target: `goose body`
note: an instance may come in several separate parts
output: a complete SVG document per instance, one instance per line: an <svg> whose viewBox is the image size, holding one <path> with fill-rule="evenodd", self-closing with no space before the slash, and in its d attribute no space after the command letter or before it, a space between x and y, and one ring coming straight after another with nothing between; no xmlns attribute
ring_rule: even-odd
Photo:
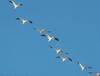
<svg viewBox="0 0 100 76"><path fill-rule="evenodd" d="M85 69L85 65L84 67L80 62L79 65L82 71L86 70Z"/></svg>
<svg viewBox="0 0 100 76"><path fill-rule="evenodd" d="M100 76L100 73L96 73L96 76Z"/></svg>
<svg viewBox="0 0 100 76"><path fill-rule="evenodd" d="M8 1L14 6L14 10L15 9L19 7L24 5L22 4L18 4L13 0Z"/></svg>
<svg viewBox="0 0 100 76"><path fill-rule="evenodd" d="M71 58L66 56L66 57L61 56L62 63L63 62L67 61L67 60L72 62L72 59Z"/></svg>
<svg viewBox="0 0 100 76"><path fill-rule="evenodd" d="M96 73L96 76L100 76L100 73Z"/></svg>
<svg viewBox="0 0 100 76"><path fill-rule="evenodd" d="M57 48L55 49L57 54L60 54L58 53L63 52L61 48Z"/></svg>

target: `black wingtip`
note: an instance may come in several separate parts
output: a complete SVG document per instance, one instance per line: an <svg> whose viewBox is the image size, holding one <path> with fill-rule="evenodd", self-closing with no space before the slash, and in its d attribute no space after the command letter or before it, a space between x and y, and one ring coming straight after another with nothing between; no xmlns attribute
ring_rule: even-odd
<svg viewBox="0 0 100 76"><path fill-rule="evenodd" d="M89 74L93 74L93 72L88 72Z"/></svg>
<svg viewBox="0 0 100 76"><path fill-rule="evenodd" d="M30 21L28 22L32 24L32 21L28 20Z"/></svg>
<svg viewBox="0 0 100 76"><path fill-rule="evenodd" d="M58 55L56 58L60 58Z"/></svg>
<svg viewBox="0 0 100 76"><path fill-rule="evenodd" d="M20 4L20 6L23 6L23 4Z"/></svg>
<svg viewBox="0 0 100 76"><path fill-rule="evenodd" d="M69 60L70 61L72 62L72 59L70 57Z"/></svg>
<svg viewBox="0 0 100 76"><path fill-rule="evenodd" d="M79 61L77 61L76 64L79 64Z"/></svg>
<svg viewBox="0 0 100 76"><path fill-rule="evenodd" d="M59 41L58 37L57 39L56 37L55 40Z"/></svg>
<svg viewBox="0 0 100 76"><path fill-rule="evenodd" d="M47 35L43 34L41 36L45 37Z"/></svg>
<svg viewBox="0 0 100 76"><path fill-rule="evenodd" d="M20 20L20 18L16 18L16 20Z"/></svg>
<svg viewBox="0 0 100 76"><path fill-rule="evenodd" d="M11 2L13 1L9 0L10 3L13 3Z"/></svg>
<svg viewBox="0 0 100 76"><path fill-rule="evenodd" d="M54 48L50 45L49 46L50 48Z"/></svg>

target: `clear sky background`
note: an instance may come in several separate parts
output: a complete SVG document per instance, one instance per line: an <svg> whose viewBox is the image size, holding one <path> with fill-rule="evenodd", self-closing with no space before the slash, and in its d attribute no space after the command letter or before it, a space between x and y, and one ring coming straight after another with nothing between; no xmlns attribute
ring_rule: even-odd
<svg viewBox="0 0 100 76"><path fill-rule="evenodd" d="M46 39L41 37L37 32L31 30L35 27L39 28L41 27L46 28L52 31L52 34L57 36L60 40L60 42L55 42L51 44L65 49L72 49L68 52L70 52L70 56L73 60L75 62L78 60L83 64L89 65L94 67L95 68L91 71L100 71L100 20L100 0L15 0L18 2L23 3L23 7L16 10L13 9L10 4L8 0L0 0L0 76L90 76L85 72L81 72L79 66L75 64L70 62L65 62L63 65L60 60L55 58L56 56L55 51L49 48L48 46L49 44ZM29 19L33 21L33 24L23 25L16 21L16 17L24 17ZM66 50L63 51L66 52Z"/></svg>

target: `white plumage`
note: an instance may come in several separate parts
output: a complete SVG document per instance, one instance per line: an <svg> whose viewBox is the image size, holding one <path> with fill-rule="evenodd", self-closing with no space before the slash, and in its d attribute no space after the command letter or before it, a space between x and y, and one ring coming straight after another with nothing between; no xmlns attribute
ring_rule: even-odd
<svg viewBox="0 0 100 76"><path fill-rule="evenodd" d="M62 62L69 61L73 62L72 61L72 59L68 56L62 52L58 54L57 58L60 58Z"/></svg>
<svg viewBox="0 0 100 76"><path fill-rule="evenodd" d="M41 36L47 37L49 43L50 42L55 40L58 41L60 40L56 37L48 34L42 34Z"/></svg>
<svg viewBox="0 0 100 76"><path fill-rule="evenodd" d="M88 66L86 66L82 64L78 61L77 63L80 67L81 71L87 71L88 69L92 69L92 67Z"/></svg>
<svg viewBox="0 0 100 76"><path fill-rule="evenodd" d="M42 28L33 28L33 29L41 34L46 34L50 32L52 32L47 30L48 29Z"/></svg>
<svg viewBox="0 0 100 76"><path fill-rule="evenodd" d="M24 18L18 18L20 17L17 18L15 19L19 21L23 24L30 23L32 23L32 21Z"/></svg>
<svg viewBox="0 0 100 76"><path fill-rule="evenodd" d="M13 0L8 1L13 5L14 9L18 8L19 7L24 5L19 3L18 4Z"/></svg>
<svg viewBox="0 0 100 76"><path fill-rule="evenodd" d="M100 72L90 72L88 73L94 76L100 76Z"/></svg>

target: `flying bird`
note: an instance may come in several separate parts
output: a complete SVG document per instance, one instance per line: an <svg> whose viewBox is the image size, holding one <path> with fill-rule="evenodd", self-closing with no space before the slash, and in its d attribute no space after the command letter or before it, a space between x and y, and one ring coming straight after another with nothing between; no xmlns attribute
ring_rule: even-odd
<svg viewBox="0 0 100 76"><path fill-rule="evenodd" d="M60 40L56 37L48 34L43 34L40 36L47 37L49 43L50 42L55 40L58 41Z"/></svg>
<svg viewBox="0 0 100 76"><path fill-rule="evenodd" d="M80 67L81 71L85 71L89 69L92 69L92 67L88 66L86 66L82 64L78 61L77 62L77 63Z"/></svg>
<svg viewBox="0 0 100 76"><path fill-rule="evenodd" d="M19 21L23 24L29 23L32 24L32 21L27 19L21 18L20 19L19 17L15 19Z"/></svg>
<svg viewBox="0 0 100 76"><path fill-rule="evenodd" d="M55 58L60 58L62 62L69 61L73 62L72 61L72 59L63 53L59 53L61 54L57 54L59 55Z"/></svg>
<svg viewBox="0 0 100 76"><path fill-rule="evenodd" d="M8 1L14 6L14 10L15 9L19 7L24 5L19 3L18 4L13 0Z"/></svg>
<svg viewBox="0 0 100 76"><path fill-rule="evenodd" d="M56 52L56 54L60 54L58 53L63 52L61 48L55 48L50 45L49 46L49 47L54 49Z"/></svg>
<svg viewBox="0 0 100 76"><path fill-rule="evenodd" d="M53 46L49 45L49 47L54 49L56 52L56 54L63 53L63 49L61 48L54 48ZM67 51L65 54L69 54Z"/></svg>
<svg viewBox="0 0 100 76"><path fill-rule="evenodd" d="M34 28L32 29L40 33L40 34L44 34L52 32L47 30L48 29L42 28Z"/></svg>
<svg viewBox="0 0 100 76"><path fill-rule="evenodd" d="M94 76L100 76L100 72L87 72L90 74Z"/></svg>
<svg viewBox="0 0 100 76"><path fill-rule="evenodd" d="M61 48L56 48L55 50L58 55L60 53L63 52Z"/></svg>

